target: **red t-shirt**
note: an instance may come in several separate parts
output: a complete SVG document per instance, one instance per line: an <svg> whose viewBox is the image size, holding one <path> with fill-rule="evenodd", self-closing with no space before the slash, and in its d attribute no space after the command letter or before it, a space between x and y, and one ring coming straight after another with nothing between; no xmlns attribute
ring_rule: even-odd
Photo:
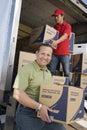
<svg viewBox="0 0 87 130"><path fill-rule="evenodd" d="M68 38L62 42L58 44L56 50L55 48L53 53L56 55L68 55L69 53L69 41L71 30L71 25L64 21L63 24L59 25L56 24L54 27L58 32L59 30L59 38L65 33L69 34L68 35Z"/></svg>

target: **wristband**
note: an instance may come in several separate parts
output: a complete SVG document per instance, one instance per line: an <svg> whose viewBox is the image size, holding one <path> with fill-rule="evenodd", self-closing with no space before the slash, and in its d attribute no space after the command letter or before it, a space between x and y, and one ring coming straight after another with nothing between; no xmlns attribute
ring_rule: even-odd
<svg viewBox="0 0 87 130"><path fill-rule="evenodd" d="M36 108L36 112L39 112L41 110L42 106L42 104L38 104L40 105Z"/></svg>

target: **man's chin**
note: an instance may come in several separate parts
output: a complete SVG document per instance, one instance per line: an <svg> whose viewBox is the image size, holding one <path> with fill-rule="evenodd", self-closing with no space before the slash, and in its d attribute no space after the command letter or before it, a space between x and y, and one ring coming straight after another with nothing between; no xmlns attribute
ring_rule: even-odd
<svg viewBox="0 0 87 130"><path fill-rule="evenodd" d="M48 63L43 63L42 65L44 68L47 64Z"/></svg>

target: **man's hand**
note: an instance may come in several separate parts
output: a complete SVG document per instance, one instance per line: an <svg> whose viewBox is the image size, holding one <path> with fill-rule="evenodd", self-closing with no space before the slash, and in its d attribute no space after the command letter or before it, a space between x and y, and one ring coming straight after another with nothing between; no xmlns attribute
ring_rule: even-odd
<svg viewBox="0 0 87 130"><path fill-rule="evenodd" d="M43 105L40 110L39 112L40 116L41 119L46 122L50 122L48 123L52 122L52 121L49 116L48 114L48 110L49 111L53 112L51 111L53 110L48 107L44 105Z"/></svg>
<svg viewBox="0 0 87 130"><path fill-rule="evenodd" d="M53 49L56 49L57 47L57 42L54 40L52 40L52 44L51 45Z"/></svg>

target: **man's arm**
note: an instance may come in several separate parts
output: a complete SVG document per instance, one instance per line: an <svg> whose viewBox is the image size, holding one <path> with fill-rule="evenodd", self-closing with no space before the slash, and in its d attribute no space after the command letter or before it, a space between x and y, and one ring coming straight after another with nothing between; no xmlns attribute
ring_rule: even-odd
<svg viewBox="0 0 87 130"><path fill-rule="evenodd" d="M66 32L65 34L61 36L58 40L53 40L52 44L50 45L55 49L58 44L62 42L66 39L68 38L68 34Z"/></svg>
<svg viewBox="0 0 87 130"><path fill-rule="evenodd" d="M39 109L40 103L37 102L28 96L24 91L17 88L14 88L13 94L13 98L15 99L21 104L25 106L36 110L38 107ZM51 122L51 120L48 114L48 111L52 111L48 106L42 105L42 107L40 109L39 114L40 112L40 117L43 121L50 122Z"/></svg>
<svg viewBox="0 0 87 130"><path fill-rule="evenodd" d="M39 105L39 103L34 100L27 95L24 91L17 88L14 88L13 97L15 99L21 104L27 107L29 107L33 109L36 109Z"/></svg>

